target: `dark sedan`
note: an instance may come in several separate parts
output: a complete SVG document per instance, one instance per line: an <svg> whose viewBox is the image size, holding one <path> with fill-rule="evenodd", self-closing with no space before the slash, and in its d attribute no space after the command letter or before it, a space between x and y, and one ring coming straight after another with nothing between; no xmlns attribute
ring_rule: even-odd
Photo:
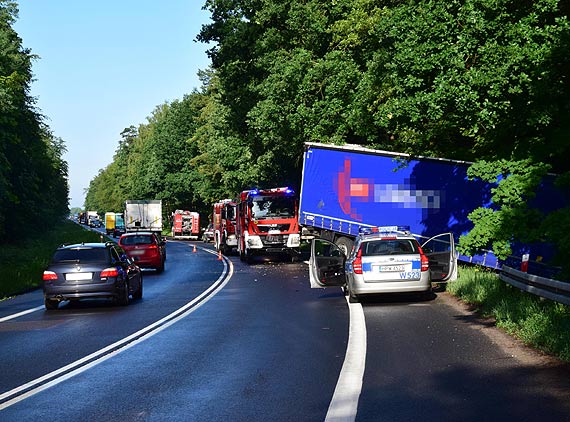
<svg viewBox="0 0 570 422"><path fill-rule="evenodd" d="M87 243L68 245L63 245L56 250L49 265L43 273L43 279L44 301L46 309L57 309L61 301L68 300L77 300L85 298L111 298L119 305L128 305L130 296L134 299L142 299L143 287L143 282L141 270L125 253L121 248L111 242L105 243Z"/></svg>

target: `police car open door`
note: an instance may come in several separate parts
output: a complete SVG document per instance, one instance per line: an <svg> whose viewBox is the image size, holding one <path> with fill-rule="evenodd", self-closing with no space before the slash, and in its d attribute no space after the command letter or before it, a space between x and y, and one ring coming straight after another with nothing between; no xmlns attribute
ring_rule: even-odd
<svg viewBox="0 0 570 422"><path fill-rule="evenodd" d="M457 255L455 249L454 239L452 233L444 233L431 238L421 245L424 253L429 260L430 273L432 282L437 282L452 281L457 279Z"/></svg>
<svg viewBox="0 0 570 422"><path fill-rule="evenodd" d="M346 257L337 245L326 240L317 238L312 240L311 249L311 256L309 262L309 275L311 288L317 288L337 286L343 286L345 283L345 272L344 268Z"/></svg>

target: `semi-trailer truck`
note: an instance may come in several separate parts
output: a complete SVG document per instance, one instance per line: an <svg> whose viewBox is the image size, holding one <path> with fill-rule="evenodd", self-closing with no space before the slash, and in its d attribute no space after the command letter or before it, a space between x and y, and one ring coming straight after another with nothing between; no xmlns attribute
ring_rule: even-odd
<svg viewBox="0 0 570 422"><path fill-rule="evenodd" d="M151 231L161 234L162 230L162 200L128 200L125 202L124 223L126 232L137 231Z"/></svg>
<svg viewBox="0 0 570 422"><path fill-rule="evenodd" d="M478 180L469 180L467 170L471 163L440 158L414 157L405 154L368 149L357 145L335 145L306 142L305 147L300 197L299 220L301 228L302 239L317 237L336 243L345 254L350 252L355 238L361 230L378 226L408 226L410 231L422 242L441 233L453 233L455 241L474 226L467 216L478 207L491 206L491 189L494 185ZM503 264L489 251L482 251L476 256L459 256L460 260L471 262L498 269ZM554 200L546 183L537 197L537 202L550 203Z"/></svg>

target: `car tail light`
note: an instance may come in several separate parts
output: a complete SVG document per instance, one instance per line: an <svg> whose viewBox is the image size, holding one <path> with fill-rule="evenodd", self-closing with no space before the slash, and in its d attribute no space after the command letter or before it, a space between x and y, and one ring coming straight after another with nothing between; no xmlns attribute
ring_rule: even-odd
<svg viewBox="0 0 570 422"><path fill-rule="evenodd" d="M117 277L119 274L118 269L113 267L109 268L107 268L101 271L101 278L110 277Z"/></svg>
<svg viewBox="0 0 570 422"><path fill-rule="evenodd" d="M362 268L362 248L360 248L357 253L356 257L353 262L353 272L356 274L361 274L363 273Z"/></svg>
<svg viewBox="0 0 570 422"><path fill-rule="evenodd" d="M421 270L422 272L430 270L429 269L429 260L427 256L424 253L421 247L418 245L419 250L420 254L421 262Z"/></svg>
<svg viewBox="0 0 570 422"><path fill-rule="evenodd" d="M48 281L57 280L58 277L56 273L51 271L44 271L43 276L43 281Z"/></svg>

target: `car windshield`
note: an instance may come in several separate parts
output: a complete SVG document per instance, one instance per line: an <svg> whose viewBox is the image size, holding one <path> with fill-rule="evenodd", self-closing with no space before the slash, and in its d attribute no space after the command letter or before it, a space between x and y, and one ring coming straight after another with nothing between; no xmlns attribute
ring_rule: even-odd
<svg viewBox="0 0 570 422"><path fill-rule="evenodd" d="M121 244L129 246L130 245L142 245L151 244L153 243L152 238L151 236L145 235L137 235L133 236L126 236L121 240Z"/></svg>
<svg viewBox="0 0 570 422"><path fill-rule="evenodd" d="M419 253L416 242L412 239L398 239L382 240L377 240L365 242L361 245L362 256L391 255L406 254L415 254Z"/></svg>
<svg viewBox="0 0 570 422"><path fill-rule="evenodd" d="M295 199L292 197L275 197L255 196L251 207L252 217L257 219L272 218L289 218L295 216Z"/></svg>
<svg viewBox="0 0 570 422"><path fill-rule="evenodd" d="M66 249L57 250L52 258L52 263L71 262L96 262L107 261L107 252L105 248L72 248Z"/></svg>

